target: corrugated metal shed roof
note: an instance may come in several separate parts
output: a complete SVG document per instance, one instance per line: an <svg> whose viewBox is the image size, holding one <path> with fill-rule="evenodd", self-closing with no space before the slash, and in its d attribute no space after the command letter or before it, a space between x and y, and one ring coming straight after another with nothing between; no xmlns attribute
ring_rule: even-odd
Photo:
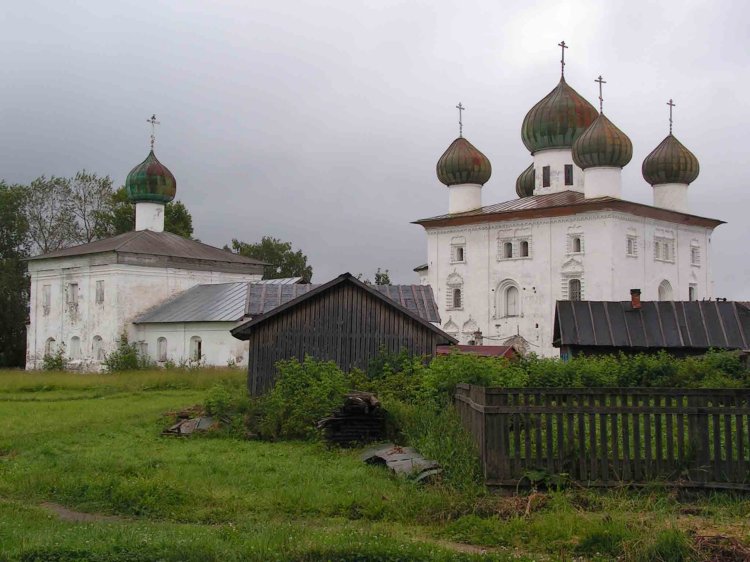
<svg viewBox="0 0 750 562"><path fill-rule="evenodd" d="M239 282L223 284L197 285L147 312L136 319L135 323L203 322L217 321L237 321L245 317L255 317L271 310L321 286L308 284L280 284ZM428 322L440 322L437 306L430 286L416 285L395 285L393 286L370 286L375 290L388 297Z"/></svg>
<svg viewBox="0 0 750 562"><path fill-rule="evenodd" d="M750 348L750 310L740 303L711 301L642 301L640 309L633 309L630 301L558 301L556 307L553 344L557 346L616 347L649 349L654 348L676 349L681 348L704 349L713 348L746 350Z"/></svg>
<svg viewBox="0 0 750 562"><path fill-rule="evenodd" d="M64 249L30 258L30 260L49 259L109 252L152 255L230 263L266 265L263 261L243 256L167 232L156 232L149 230L128 232L112 237Z"/></svg>
<svg viewBox="0 0 750 562"><path fill-rule="evenodd" d="M215 321L238 321L243 317L247 295L247 282L242 282L218 284L204 284L195 286L147 312L136 319L134 323L208 322Z"/></svg>
<svg viewBox="0 0 750 562"><path fill-rule="evenodd" d="M254 284L264 284L277 285L298 284L302 282L303 278L301 277L292 277L290 278L265 279L259 281L255 281Z"/></svg>

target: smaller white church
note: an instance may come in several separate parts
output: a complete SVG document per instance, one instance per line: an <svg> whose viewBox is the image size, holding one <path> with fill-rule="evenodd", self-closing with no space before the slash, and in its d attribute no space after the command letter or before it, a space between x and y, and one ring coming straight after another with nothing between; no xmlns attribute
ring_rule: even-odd
<svg viewBox="0 0 750 562"><path fill-rule="evenodd" d="M246 343L232 338L229 331L243 315L231 321L187 322L155 325L135 322L145 313L191 288L208 287L204 291L261 281L264 263L164 231L164 205L175 197L176 181L172 174L155 156L152 148L146 159L129 173L126 180L126 189L136 208L135 231L34 257L27 262L31 280L30 297L30 321L27 327L27 370L40 368L45 354L53 354L62 343L70 366L84 370L98 370L106 355L115 349L122 333L126 333L131 342L138 342L141 351L157 362L199 360L212 365L242 364L247 361Z"/></svg>
<svg viewBox="0 0 750 562"><path fill-rule="evenodd" d="M653 187L653 205L628 201L621 182L622 168L630 162L633 154L631 139L605 116L600 86L599 111L567 83L564 74L564 42L561 79L554 89L526 113L521 129L521 139L534 160L515 182L518 199L485 206L482 201L482 187L491 178L490 160L461 135L452 143L437 162L437 177L448 189L448 213L416 221L427 233L427 263L415 269L423 283L433 286L444 330L466 344L481 334L484 344L514 344L518 349L543 355L557 355L552 343L555 302L559 300L627 301L631 289L640 289L645 300L698 300L712 298L711 235L721 221L692 214L688 201L689 186L699 175L699 161L672 133L672 100L670 104L669 133L642 163L643 178Z"/></svg>

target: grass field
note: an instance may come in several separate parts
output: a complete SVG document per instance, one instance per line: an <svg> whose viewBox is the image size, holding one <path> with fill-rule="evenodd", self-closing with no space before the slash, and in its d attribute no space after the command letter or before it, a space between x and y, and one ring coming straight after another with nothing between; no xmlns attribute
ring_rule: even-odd
<svg viewBox="0 0 750 562"><path fill-rule="evenodd" d="M330 450L318 443L246 441L224 436L178 439L160 437L160 432L171 419L164 414L202 402L207 390L218 382L240 389L245 382L242 371L207 370L198 372L152 372L111 375L33 374L16 371L0 372L0 560L51 561L364 560L559 560L586 559L667 560L710 559L712 548L738 553L750 540L750 499L726 494L701 495L687 499L661 490L592 492L572 490L518 497L456 492L441 486L425 487L391 477L382 469L361 464L358 451Z"/></svg>

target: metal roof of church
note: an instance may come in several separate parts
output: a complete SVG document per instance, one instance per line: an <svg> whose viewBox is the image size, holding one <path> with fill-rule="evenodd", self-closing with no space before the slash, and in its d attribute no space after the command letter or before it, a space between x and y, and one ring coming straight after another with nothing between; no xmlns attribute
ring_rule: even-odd
<svg viewBox="0 0 750 562"><path fill-rule="evenodd" d="M229 263L244 264L265 265L263 261L243 256L168 232L157 232L149 230L127 232L119 235L85 244L71 247L29 258L30 260L51 259L109 252L154 255L178 258L204 260Z"/></svg>
<svg viewBox="0 0 750 562"><path fill-rule="evenodd" d="M413 222L427 227L466 224L496 220L512 220L518 218L531 218L551 216L562 216L597 210L619 210L638 215L684 223L715 227L723 223L724 221L702 217L607 196L587 199L582 192L568 190L558 192L515 199L469 211L451 214L445 214L418 220Z"/></svg>
<svg viewBox="0 0 750 562"><path fill-rule="evenodd" d="M282 280L265 280L260 283L250 283L244 282L202 285L195 286L146 312L136 319L134 323L155 323L237 321L245 317L254 317L268 312L300 296L316 289L322 285L302 284L287 284ZM382 286L372 285L371 288L391 299L428 322L441 322L431 287L424 285L400 285Z"/></svg>

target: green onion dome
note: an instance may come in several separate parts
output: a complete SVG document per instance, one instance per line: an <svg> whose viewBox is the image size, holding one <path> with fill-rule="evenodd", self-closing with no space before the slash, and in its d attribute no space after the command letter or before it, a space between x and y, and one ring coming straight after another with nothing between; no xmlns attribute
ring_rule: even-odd
<svg viewBox="0 0 750 562"><path fill-rule="evenodd" d="M487 157L462 136L454 140L438 161L436 168L439 181L447 186L462 184L475 184L484 185L489 179L491 175L491 164Z"/></svg>
<svg viewBox="0 0 750 562"><path fill-rule="evenodd" d="M520 198L532 196L535 188L535 171L533 163L520 174L516 181L516 192Z"/></svg>
<svg viewBox="0 0 750 562"><path fill-rule="evenodd" d="M521 133L522 141L531 154L544 149L563 148L570 148L576 140L596 118L598 113L594 107L571 87L566 82L563 76L558 85L527 113L523 121Z"/></svg>
<svg viewBox="0 0 750 562"><path fill-rule="evenodd" d="M671 183L690 184L699 176L699 162L695 155L670 133L644 160L642 166L642 173L645 180L652 185Z"/></svg>
<svg viewBox="0 0 750 562"><path fill-rule="evenodd" d="M587 130L576 140L573 146L572 155L574 163L582 169L597 167L616 167L621 168L628 164L632 158L633 152L633 147L629 137L613 124L604 114L600 114Z"/></svg>
<svg viewBox="0 0 750 562"><path fill-rule="evenodd" d="M126 179L125 186L130 200L134 202L141 201L146 201L167 203L174 199L176 192L176 180L172 173L162 164L158 161L152 149L146 159L130 171Z"/></svg>

